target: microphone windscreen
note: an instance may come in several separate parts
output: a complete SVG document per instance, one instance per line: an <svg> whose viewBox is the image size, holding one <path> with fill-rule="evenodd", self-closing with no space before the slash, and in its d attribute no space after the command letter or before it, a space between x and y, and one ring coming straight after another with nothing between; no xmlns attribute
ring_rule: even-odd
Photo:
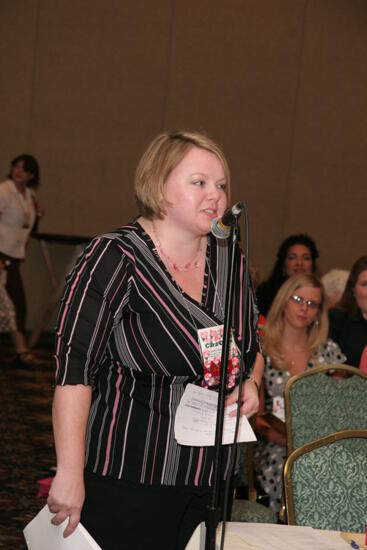
<svg viewBox="0 0 367 550"><path fill-rule="evenodd" d="M231 227L222 224L221 219L222 218L216 218L212 221L211 226L211 233L217 238L221 239L225 239L229 237L231 233Z"/></svg>

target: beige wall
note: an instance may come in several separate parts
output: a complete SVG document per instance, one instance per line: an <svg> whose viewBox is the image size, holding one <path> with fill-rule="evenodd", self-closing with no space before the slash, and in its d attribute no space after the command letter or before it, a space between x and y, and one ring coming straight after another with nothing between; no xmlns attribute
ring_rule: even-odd
<svg viewBox="0 0 367 550"><path fill-rule="evenodd" d="M365 0L192 0L181 2L166 0L134 2L130 0L51 2L43 0L0 2L0 44L2 83L0 87L1 123L0 174L7 175L9 159L26 150L35 154L40 161L42 173L41 197L47 212L40 229L45 232L92 235L129 221L136 211L131 184L137 160L150 139L164 128L204 129L224 146L233 175L233 200L245 199L250 213L251 257L264 278L272 265L277 247L285 235L304 230L314 237L319 247L321 272L333 267L349 267L355 258L367 253L366 236L367 101L367 4ZM24 270L29 304L29 326L34 326L51 290L36 242L31 242ZM58 273L66 265L71 249L57 244L51 251Z"/></svg>

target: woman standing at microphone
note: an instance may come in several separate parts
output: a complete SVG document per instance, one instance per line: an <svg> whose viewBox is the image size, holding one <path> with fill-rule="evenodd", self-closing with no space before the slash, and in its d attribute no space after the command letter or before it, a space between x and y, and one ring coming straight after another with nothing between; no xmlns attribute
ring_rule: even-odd
<svg viewBox="0 0 367 550"><path fill-rule="evenodd" d="M52 523L59 524L69 517L65 537L74 530L80 519L104 550L122 548L148 548L183 549L197 525L206 518L206 506L210 504L214 447L194 447L179 445L174 437L175 413L187 384L208 385L215 381L205 376L198 331L223 325L226 275L228 267L228 241L215 239L210 233L212 221L224 214L229 196L229 171L224 155L217 145L207 137L198 133L176 132L160 134L150 145L141 159L136 172L135 189L140 215L136 220L115 232L98 237L87 247L68 279L58 320L56 354L56 387L53 408L53 418L58 467L48 500L50 510L56 514ZM256 309L251 288L248 302L249 316L246 360L253 372L244 385L241 413L251 417L258 409L258 391L264 366L256 338ZM245 260L239 251L239 287L236 292L234 339L239 349L243 323L241 283ZM228 470L233 446L225 446L223 453L223 480L231 474ZM239 401L238 390L235 386L227 399L227 405Z"/></svg>

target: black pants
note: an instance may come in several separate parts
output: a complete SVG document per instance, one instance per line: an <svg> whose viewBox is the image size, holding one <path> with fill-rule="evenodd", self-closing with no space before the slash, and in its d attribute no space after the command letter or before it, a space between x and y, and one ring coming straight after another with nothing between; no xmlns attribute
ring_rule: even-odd
<svg viewBox="0 0 367 550"><path fill-rule="evenodd" d="M211 489L207 488L147 486L123 482L87 473L85 475L86 498L82 513L81 522L103 550L183 550L186 546L198 524L206 520L207 508L211 501Z"/></svg>
<svg viewBox="0 0 367 550"><path fill-rule="evenodd" d="M26 299L23 282L20 271L20 264L22 260L12 258L1 252L0 253L0 258L4 261L7 274L7 279L6 290L15 308L17 329L24 333L25 331L26 309Z"/></svg>

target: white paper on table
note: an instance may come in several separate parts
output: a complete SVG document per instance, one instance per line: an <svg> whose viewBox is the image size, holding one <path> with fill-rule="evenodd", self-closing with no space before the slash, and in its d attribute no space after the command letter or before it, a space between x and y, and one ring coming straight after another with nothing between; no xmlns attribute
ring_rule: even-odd
<svg viewBox="0 0 367 550"><path fill-rule="evenodd" d="M175 437L178 443L183 445L198 446L213 446L215 441L215 434L217 411L218 397L218 393L192 384L188 384L182 397L176 413L175 422ZM229 417L228 413L236 409L237 403L225 408L222 444L229 444L233 443L236 421L236 417ZM242 416L240 420L237 442L243 442L256 441L256 437L246 417Z"/></svg>
<svg viewBox="0 0 367 550"><path fill-rule="evenodd" d="M102 550L83 526L79 523L75 531L67 538L62 537L68 521L68 519L58 526L51 524L51 519L55 516L49 510L47 504L24 529L23 532L29 550Z"/></svg>
<svg viewBox="0 0 367 550"><path fill-rule="evenodd" d="M341 538L339 534L314 529L310 527L269 524L228 522L226 526L225 547L229 550L237 550L237 548L256 550L283 550L286 548L297 548L297 550L346 550L349 545Z"/></svg>

